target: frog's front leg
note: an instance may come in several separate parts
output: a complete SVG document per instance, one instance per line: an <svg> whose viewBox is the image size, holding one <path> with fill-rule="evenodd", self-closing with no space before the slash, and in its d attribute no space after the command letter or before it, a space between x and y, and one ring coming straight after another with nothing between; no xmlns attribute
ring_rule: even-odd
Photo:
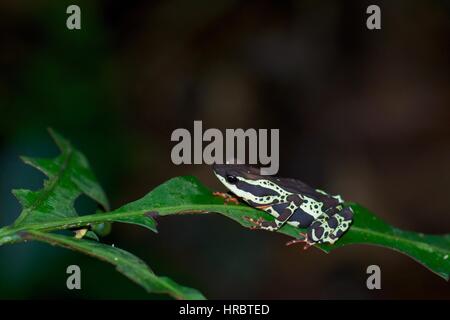
<svg viewBox="0 0 450 320"><path fill-rule="evenodd" d="M243 218L252 224L250 227L252 229L261 229L265 230L274 231L278 228L276 220L270 221L265 220L262 218L255 219L247 216L243 216L245 217Z"/></svg>
<svg viewBox="0 0 450 320"><path fill-rule="evenodd" d="M252 229L260 229L272 231L275 231L282 227L291 217L298 208L298 205L293 201L288 205L284 205L286 206L281 212L277 212L271 205L267 205L258 207L259 209L263 210L276 218L272 221L267 221L262 218L254 219L250 217L243 217L245 219L253 224Z"/></svg>
<svg viewBox="0 0 450 320"><path fill-rule="evenodd" d="M239 204L239 200L231 195L227 193L221 192L213 192L213 195L225 199L225 203L227 203L231 202L235 204Z"/></svg>

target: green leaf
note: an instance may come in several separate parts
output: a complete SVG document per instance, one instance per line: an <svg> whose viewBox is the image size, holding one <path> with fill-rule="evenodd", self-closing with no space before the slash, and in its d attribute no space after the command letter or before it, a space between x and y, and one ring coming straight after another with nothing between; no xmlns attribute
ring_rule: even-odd
<svg viewBox="0 0 450 320"><path fill-rule="evenodd" d="M142 198L126 205L112 212L103 214L98 218L110 221L118 221L122 218L127 218L146 215L158 215L162 216L172 214L217 212L247 227L252 225L242 217L247 216L257 219L261 217L270 221L274 218L263 211L254 209L246 205L224 204L222 199L213 196L211 191L203 185L194 177L180 177L172 179L161 185ZM328 253L333 249L352 244L365 244L381 246L401 252L411 257L448 281L450 270L450 235L427 235L398 229L386 223L362 206L355 204L350 204L354 211L354 221L351 227L334 245L323 244L315 246ZM285 224L278 232L297 238L300 231L306 231ZM83 217L89 220L94 217Z"/></svg>
<svg viewBox="0 0 450 320"><path fill-rule="evenodd" d="M22 232L21 236L25 239L30 240L35 240L59 246L84 253L109 263L115 266L117 270L133 281L145 288L148 292L152 293L167 294L176 299L204 299L203 295L195 289L185 287L178 284L169 278L157 276L142 260L128 252L118 248L92 241L72 238L65 236L46 233L35 231Z"/></svg>
<svg viewBox="0 0 450 320"><path fill-rule="evenodd" d="M23 209L20 215L13 225L17 226L23 226L31 224L52 221L63 218L78 216L73 205L75 201L80 195L85 194L108 210L109 206L105 193L98 183L84 155L73 148L71 144L57 133L50 129L49 132L61 151L60 155L53 159L41 159L22 157L23 161L28 164L43 172L49 178L44 183L43 189L37 191L25 190L13 190L14 194L22 205Z"/></svg>
<svg viewBox="0 0 450 320"><path fill-rule="evenodd" d="M443 278L449 281L450 269L450 234L433 235L403 230L392 226L377 217L367 209L357 204L348 204L353 208L355 215L353 224L348 232L337 242L332 246L323 246L324 250L329 251L336 248L351 244L368 244L381 246L392 249L405 254L422 264Z"/></svg>
<svg viewBox="0 0 450 320"><path fill-rule="evenodd" d="M109 206L107 198L90 167L88 162L84 155L73 147L70 142L54 131L49 129L50 134L62 153L54 159L31 158L22 157L23 161L43 172L49 178L44 183L43 189L35 191L21 189L12 191L22 205L23 209L20 215L14 223L14 227L22 227L33 228L37 225L44 226L47 222L51 225L64 223L65 219L78 216L73 204L77 198L83 194L89 197L101 205L105 210L109 210ZM135 224L146 227L155 232L156 228L155 221L144 215L126 218L120 218L116 221L127 223Z"/></svg>
<svg viewBox="0 0 450 320"><path fill-rule="evenodd" d="M326 252L342 246L353 244L365 244L381 246L403 253L411 257L445 279L449 280L450 266L450 234L440 235L427 235L398 229L386 223L362 206L355 204L350 204L354 211L354 221L350 229L334 245L322 244L316 246ZM216 212L234 220L246 227L250 227L249 222L243 218L245 215L256 219L261 217L267 220L273 220L273 217L263 211L254 209L246 205L223 204L222 200L213 196L211 191L202 185L196 178L190 177L173 178L155 189L145 197L123 207L132 210L149 210L157 211L159 215L165 215L179 213L191 213ZM306 231L285 224L278 232L297 238L300 231Z"/></svg>
<svg viewBox="0 0 450 320"><path fill-rule="evenodd" d="M256 219L260 217L271 221L273 217L264 212L245 205L224 204L222 199L213 196L211 191L203 185L194 177L180 177L174 178L159 186L142 198L111 212L66 219L37 227L37 230L51 230L77 226L79 227L104 221L119 221L123 219L131 219L136 217L178 214L199 214L216 212L234 220L246 228L252 226L243 216L247 216ZM365 244L381 246L403 253L411 257L445 279L449 280L450 268L450 235L427 235L398 229L384 222L362 206L355 204L350 204L355 211L354 221L348 232L341 237L334 245L323 244L315 246L327 253L333 249L352 244ZM286 225L277 232L296 238L300 232L305 230ZM13 235L13 230L4 230L5 242L17 241ZM0 245L2 235L0 229Z"/></svg>
<svg viewBox="0 0 450 320"><path fill-rule="evenodd" d="M84 237L85 238L97 241L97 242L101 240L99 238L98 236L95 232L91 231L87 231L87 232Z"/></svg>
<svg viewBox="0 0 450 320"><path fill-rule="evenodd" d="M271 221L273 217L264 212L245 205L224 204L222 199L213 196L211 191L203 185L194 177L178 177L170 180L159 186L142 198L111 212L85 216L77 218L70 218L41 226L38 230L58 229L75 226L83 226L104 221L119 221L123 219L131 219L136 217L178 214L199 214L215 212L232 219L245 227L251 226L244 216L256 219L260 217ZM427 235L398 229L386 223L377 217L367 209L357 204L350 204L354 211L354 221L348 232L343 235L334 245L323 244L315 246L327 253L333 249L352 244L365 244L381 246L401 252L411 257L445 279L449 280L450 268L450 235ZM305 230L286 225L277 232L296 238L300 232ZM13 241L10 230L5 230L8 241ZM1 243L1 229L0 231L0 245Z"/></svg>
<svg viewBox="0 0 450 320"><path fill-rule="evenodd" d="M127 213L111 215L107 213L97 213L79 217L74 207L75 200L83 194L88 196L102 206L105 210L109 210L107 198L92 172L84 155L72 147L70 143L55 132L50 130L51 135L61 151L60 155L53 159L43 159L23 158L24 162L42 171L49 178L44 183L44 187L40 190L35 191L27 190L14 190L15 195L23 206L23 210L14 224L0 229L0 246L7 243L21 242L27 239L42 241L79 251L88 254L116 265L117 269L128 277L142 286L149 292L166 293L180 299L200 299L204 298L198 291L180 286L169 278L157 277L140 259L125 251L104 245L98 242L78 239L84 237L99 240L97 235L106 235L111 229L110 222L130 223L142 226L156 232L156 221L145 212L131 214ZM72 228L78 228L75 238L46 233L46 231L63 230ZM96 233L87 230L87 226L91 227Z"/></svg>

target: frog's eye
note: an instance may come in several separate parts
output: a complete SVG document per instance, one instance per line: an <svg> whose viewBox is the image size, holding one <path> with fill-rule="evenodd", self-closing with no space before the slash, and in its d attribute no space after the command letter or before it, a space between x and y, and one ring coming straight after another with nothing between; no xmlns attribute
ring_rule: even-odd
<svg viewBox="0 0 450 320"><path fill-rule="evenodd" d="M226 175L226 179L228 183L233 184L237 183L238 181L237 177L232 175Z"/></svg>

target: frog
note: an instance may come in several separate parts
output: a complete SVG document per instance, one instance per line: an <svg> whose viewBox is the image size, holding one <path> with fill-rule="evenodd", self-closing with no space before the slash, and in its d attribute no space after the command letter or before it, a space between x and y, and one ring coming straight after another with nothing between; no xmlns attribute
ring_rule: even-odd
<svg viewBox="0 0 450 320"><path fill-rule="evenodd" d="M225 198L227 202L244 203L256 209L261 210L271 215L275 219L267 220L262 218L254 219L247 216L243 217L251 224L251 229L261 229L271 231L277 231L286 224L301 229L306 229L306 232L299 232L300 237L285 243L289 245L303 243L304 250L315 244L333 244L340 239L352 224L354 213L352 208L348 206L340 195L331 195L322 190L314 188L299 180L291 178L284 178L273 176L261 175L259 169L245 164L214 164L212 170L220 182L228 189L228 193L214 192L215 195Z"/></svg>

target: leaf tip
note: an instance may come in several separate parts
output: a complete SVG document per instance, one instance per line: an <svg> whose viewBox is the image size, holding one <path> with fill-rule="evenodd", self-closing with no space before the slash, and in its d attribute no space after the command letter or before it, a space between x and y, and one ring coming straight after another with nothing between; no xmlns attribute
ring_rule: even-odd
<svg viewBox="0 0 450 320"><path fill-rule="evenodd" d="M71 148L71 146L70 142L52 128L48 127L50 128L47 128L48 131L53 140L61 151L63 152Z"/></svg>
<svg viewBox="0 0 450 320"><path fill-rule="evenodd" d="M22 162L28 165L35 166L35 162L33 158L25 156L21 156L19 157Z"/></svg>
<svg viewBox="0 0 450 320"><path fill-rule="evenodd" d="M10 191L23 207L27 207L29 205L29 201L28 197L33 193L33 191L25 189L14 189Z"/></svg>

